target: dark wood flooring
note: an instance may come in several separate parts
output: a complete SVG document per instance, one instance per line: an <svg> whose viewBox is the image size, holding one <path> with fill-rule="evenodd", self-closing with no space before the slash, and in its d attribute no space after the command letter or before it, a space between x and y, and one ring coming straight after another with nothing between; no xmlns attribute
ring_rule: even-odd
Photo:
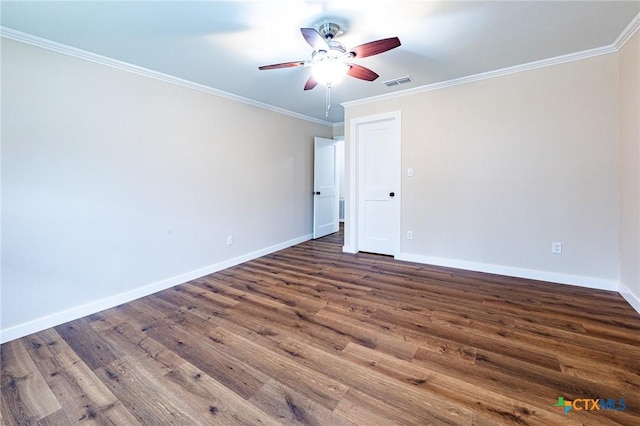
<svg viewBox="0 0 640 426"><path fill-rule="evenodd" d="M416 425L640 425L640 316L616 293L401 262L383 256L341 253L341 234L314 240L114 308L7 343L1 346L2 377L1 390L1 424L68 425L82 423L129 425L199 424ZM559 396L576 405L565 414L557 405Z"/></svg>

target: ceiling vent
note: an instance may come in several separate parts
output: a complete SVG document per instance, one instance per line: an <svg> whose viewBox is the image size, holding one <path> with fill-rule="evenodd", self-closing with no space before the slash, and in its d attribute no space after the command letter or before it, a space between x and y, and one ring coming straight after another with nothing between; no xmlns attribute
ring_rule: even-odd
<svg viewBox="0 0 640 426"><path fill-rule="evenodd" d="M414 80L409 76L404 76L406 77L402 77L395 79L389 80L382 83L388 87L392 87L411 82Z"/></svg>

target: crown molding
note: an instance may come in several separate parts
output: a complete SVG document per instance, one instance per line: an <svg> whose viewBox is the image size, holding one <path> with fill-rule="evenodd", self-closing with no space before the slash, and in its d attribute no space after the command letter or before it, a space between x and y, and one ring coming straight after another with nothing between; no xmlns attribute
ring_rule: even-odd
<svg viewBox="0 0 640 426"><path fill-rule="evenodd" d="M342 107L348 107L366 104L379 101L393 99L414 94L436 90L483 80L516 73L542 68L563 63L575 61L612 53L619 51L624 45L640 28L640 12L635 17L615 40L612 44L606 46L532 62L515 66L445 81L426 85L382 95L341 103Z"/></svg>
<svg viewBox="0 0 640 426"><path fill-rule="evenodd" d="M617 49L615 50L620 50L626 43L640 28L640 13L638 13L621 33L617 38L612 45Z"/></svg>
<svg viewBox="0 0 640 426"><path fill-rule="evenodd" d="M112 67L121 70L202 92L278 113L318 124L332 127L334 123L327 121L321 120L278 107L230 93L201 84L162 73L80 49L5 27L0 26L0 37L20 42L84 60Z"/></svg>

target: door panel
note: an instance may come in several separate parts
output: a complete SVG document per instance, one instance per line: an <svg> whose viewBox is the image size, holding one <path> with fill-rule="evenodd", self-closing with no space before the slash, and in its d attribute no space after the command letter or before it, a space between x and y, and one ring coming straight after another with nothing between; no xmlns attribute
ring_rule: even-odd
<svg viewBox="0 0 640 426"><path fill-rule="evenodd" d="M395 255L399 249L400 167L400 142L396 126L398 125L394 119L388 119L373 122L363 123L357 127L358 173L358 197L359 201L358 228L358 250L382 254Z"/></svg>

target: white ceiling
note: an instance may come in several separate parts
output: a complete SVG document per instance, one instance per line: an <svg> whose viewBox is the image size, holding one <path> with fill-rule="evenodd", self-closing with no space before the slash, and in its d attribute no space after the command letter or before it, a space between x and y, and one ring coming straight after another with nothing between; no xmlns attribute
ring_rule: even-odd
<svg viewBox="0 0 640 426"><path fill-rule="evenodd" d="M22 32L139 66L320 120L334 123L343 121L343 110L339 103L390 93L587 50L611 45L640 11L640 1L305 1L298 0L226 1L3 1L1 5L1 24L5 28ZM375 82L367 82L348 77L333 88L331 94L333 106L330 116L325 118L325 92L322 86L306 92L302 90L311 70L305 67L260 71L257 66L275 63L310 59L312 50L300 34L299 27L311 27L323 21L336 22L345 28L345 34L338 39L348 47L383 38L399 36L402 46L379 55L354 61L377 72L380 76ZM387 87L381 82L409 75L414 82L393 88Z"/></svg>

